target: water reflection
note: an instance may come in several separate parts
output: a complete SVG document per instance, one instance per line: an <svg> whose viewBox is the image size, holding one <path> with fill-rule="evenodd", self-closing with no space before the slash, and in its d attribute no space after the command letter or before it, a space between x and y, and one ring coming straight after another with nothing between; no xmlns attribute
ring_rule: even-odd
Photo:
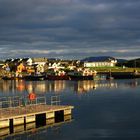
<svg viewBox="0 0 140 140"><path fill-rule="evenodd" d="M126 79L122 80L113 80L91 81L32 81L27 82L23 81L6 81L0 80L0 96L5 96L10 94L13 95L14 93L21 94L25 92L35 91L37 93L41 95L43 93L61 93L62 104L69 104L75 107L73 114L75 120L68 125L63 125L59 127L60 125L54 127L50 127L46 129L38 129L33 125L31 124L26 127L29 130L22 133L23 127L15 129L13 134L8 135L6 139L43 139L41 140L49 139L54 140L58 139L65 140L70 140L72 135L74 139L98 139L102 138L111 139L139 139L140 137L139 129L140 123L140 112L139 108L140 104L140 79ZM6 133L3 135L7 135L7 130L4 131L0 131L0 133ZM47 97L53 94L46 94L46 98ZM53 120L50 120L50 124L53 124ZM80 96L76 94L80 94Z"/></svg>
<svg viewBox="0 0 140 140"><path fill-rule="evenodd" d="M108 80L98 81L91 81L93 80L85 81L65 81L61 80L53 81L35 81L13 80L1 80L0 83L0 90L1 94L8 93L13 93L13 94L17 93L19 94L25 92L29 93L31 92L35 92L39 94L50 92L60 93L61 92L66 91L70 91L80 93L85 93L91 90L94 90L102 88L118 88L124 86L124 87L129 86L127 87L132 87L132 88L140 85L140 81L138 79L134 79L132 80L128 80L124 82L122 79L122 81L112 80L106 81Z"/></svg>

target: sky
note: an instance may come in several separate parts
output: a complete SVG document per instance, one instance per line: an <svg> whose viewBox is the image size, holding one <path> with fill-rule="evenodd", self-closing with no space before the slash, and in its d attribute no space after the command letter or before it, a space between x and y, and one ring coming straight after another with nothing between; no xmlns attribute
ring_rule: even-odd
<svg viewBox="0 0 140 140"><path fill-rule="evenodd" d="M123 58L127 59L138 58L140 57L140 0L0 0L0 58L6 58L29 57L46 57L50 58L54 57L64 59L80 59L91 56L112 56L116 58Z"/></svg>

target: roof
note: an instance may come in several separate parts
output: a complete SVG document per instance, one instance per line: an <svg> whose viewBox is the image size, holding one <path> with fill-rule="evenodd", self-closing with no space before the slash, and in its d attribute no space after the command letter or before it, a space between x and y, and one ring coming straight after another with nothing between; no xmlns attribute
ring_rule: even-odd
<svg viewBox="0 0 140 140"><path fill-rule="evenodd" d="M47 62L48 60L48 59L44 57L40 57L38 58L32 58L33 62Z"/></svg>

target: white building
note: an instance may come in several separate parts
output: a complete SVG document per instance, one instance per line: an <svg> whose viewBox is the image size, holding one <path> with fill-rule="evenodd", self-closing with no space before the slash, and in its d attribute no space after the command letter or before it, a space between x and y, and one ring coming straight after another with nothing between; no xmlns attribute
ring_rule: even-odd
<svg viewBox="0 0 140 140"><path fill-rule="evenodd" d="M61 63L57 63L56 62L52 63L49 63L49 65L48 69L56 69L56 70L60 69L64 69L66 67L61 66Z"/></svg>
<svg viewBox="0 0 140 140"><path fill-rule="evenodd" d="M114 67L116 65L117 61L118 60L111 60L109 61L103 61L89 62L84 62L84 67Z"/></svg>

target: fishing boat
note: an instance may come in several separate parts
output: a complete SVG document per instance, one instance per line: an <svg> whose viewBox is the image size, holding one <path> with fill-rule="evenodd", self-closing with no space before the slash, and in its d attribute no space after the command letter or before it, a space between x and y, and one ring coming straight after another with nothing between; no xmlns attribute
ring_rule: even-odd
<svg viewBox="0 0 140 140"><path fill-rule="evenodd" d="M47 73L46 78L48 80L69 80L69 77L64 70L58 70L56 71L52 69L53 70L49 70Z"/></svg>
<svg viewBox="0 0 140 140"><path fill-rule="evenodd" d="M79 70L74 70L69 72L68 75L70 80L93 80L95 75L96 75L97 72L95 71L93 71L89 69L83 69Z"/></svg>

